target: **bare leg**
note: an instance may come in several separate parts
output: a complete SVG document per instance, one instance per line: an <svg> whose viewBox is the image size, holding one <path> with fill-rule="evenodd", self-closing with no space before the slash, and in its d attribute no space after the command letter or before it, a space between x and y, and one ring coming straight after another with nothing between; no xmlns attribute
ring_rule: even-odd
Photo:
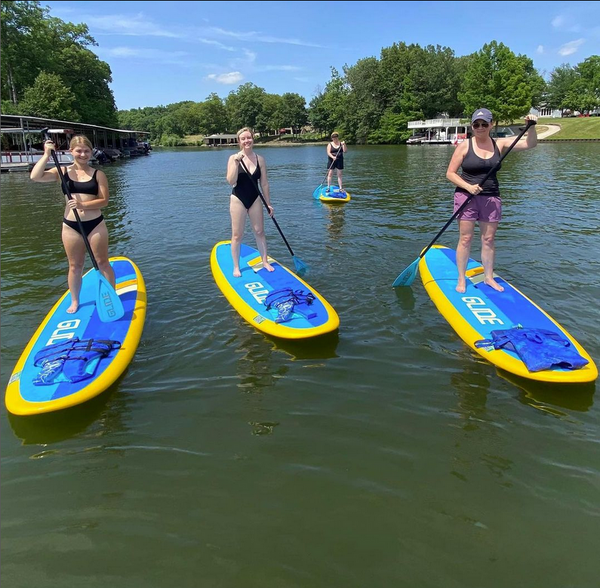
<svg viewBox="0 0 600 588"><path fill-rule="evenodd" d="M239 263L241 244L244 232L246 218L247 212L245 207L239 199L235 195L231 195L230 200L230 211L232 227L231 250L234 268L233 275L235 277L241 277L241 273Z"/></svg>
<svg viewBox="0 0 600 588"><path fill-rule="evenodd" d="M480 222L482 249L482 262L484 269L484 282L495 290L500 292L504 291L504 288L496 282L493 276L494 271L495 251L495 235L498 227L498 223Z"/></svg>
<svg viewBox="0 0 600 588"><path fill-rule="evenodd" d="M330 166L330 168L327 175L327 190L329 193L330 189L331 182L333 170Z"/></svg>
<svg viewBox="0 0 600 588"><path fill-rule="evenodd" d="M338 184L340 191L343 190L342 183L342 170L338 169L337 170L337 178Z"/></svg>
<svg viewBox="0 0 600 588"><path fill-rule="evenodd" d="M458 272L458 279L456 289L457 292L462 293L466 292L466 269L469 257L475 226L475 221L471 221L459 220L459 240L456 253L456 261Z"/></svg>
<svg viewBox="0 0 600 588"><path fill-rule="evenodd" d="M97 262L101 273L109 282L116 290L116 281L114 271L109 262L108 255L108 232L105 222L103 221L92 231L88 237L92 251Z"/></svg>
<svg viewBox="0 0 600 588"><path fill-rule="evenodd" d="M248 212L253 230L255 235L258 250L259 250L264 268L271 272L275 270L268 262L266 238L264 231L264 221L262 200L257 199L250 208Z"/></svg>
<svg viewBox="0 0 600 588"><path fill-rule="evenodd" d="M86 250L84 242L80 234L76 231L63 223L62 230L62 239L69 265L68 276L68 284L71 295L71 305L67 308L67 313L72 314L78 311L83 269L85 260Z"/></svg>

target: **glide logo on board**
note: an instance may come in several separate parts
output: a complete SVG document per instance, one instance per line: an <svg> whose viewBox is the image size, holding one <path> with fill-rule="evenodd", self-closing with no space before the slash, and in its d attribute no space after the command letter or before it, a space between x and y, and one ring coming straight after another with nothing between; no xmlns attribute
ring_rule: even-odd
<svg viewBox="0 0 600 588"><path fill-rule="evenodd" d="M462 301L466 304L467 308L471 311L481 324L504 324L504 322L495 314L493 310L485 306L486 305L485 301L478 297L471 296L462 297Z"/></svg>
<svg viewBox="0 0 600 588"><path fill-rule="evenodd" d="M262 283L258 282L251 282L244 285L252 296L259 304L263 304L263 303L269 292Z"/></svg>
<svg viewBox="0 0 600 588"><path fill-rule="evenodd" d="M81 320L79 319L69 319L71 320L62 321L58 323L56 328L53 332L50 338L46 344L46 346L53 344L61 340L68 340L74 337L76 329L80 326Z"/></svg>

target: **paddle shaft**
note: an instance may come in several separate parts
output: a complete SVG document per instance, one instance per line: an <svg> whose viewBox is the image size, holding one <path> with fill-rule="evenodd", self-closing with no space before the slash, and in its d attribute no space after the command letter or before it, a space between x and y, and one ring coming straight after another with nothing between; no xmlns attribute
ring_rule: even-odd
<svg viewBox="0 0 600 588"><path fill-rule="evenodd" d="M457 210L429 244L419 255L419 259L423 257L450 225L460 214L474 196L474 194L470 194L465 201ZM499 167L503 160L527 131L530 127L537 124L533 121L528 120L525 127L501 157L498 163L491 169L487 173L479 184L481 187L488 179Z"/></svg>
<svg viewBox="0 0 600 588"><path fill-rule="evenodd" d="M238 160L242 166L244 170L251 180L261 199L268 212L269 212L269 206L263 196L259 188L257 183L252 176L249 171L246 167L242 159ZM276 220L274 216L270 216L279 232L285 243L291 255L294 256L294 253L286 238L283 233ZM258 161L258 155L257 157L257 163Z"/></svg>
<svg viewBox="0 0 600 588"><path fill-rule="evenodd" d="M95 270L99 270L99 267L94 256L88 239L86 235L79 215L76 209L72 209L74 213L80 232L85 244L88 253L90 257ZM51 150L51 154L56 167L57 171L62 183L63 189L69 200L74 200L69 189L68 184L60 166L55 150ZM46 140L52 140L47 131L43 131Z"/></svg>

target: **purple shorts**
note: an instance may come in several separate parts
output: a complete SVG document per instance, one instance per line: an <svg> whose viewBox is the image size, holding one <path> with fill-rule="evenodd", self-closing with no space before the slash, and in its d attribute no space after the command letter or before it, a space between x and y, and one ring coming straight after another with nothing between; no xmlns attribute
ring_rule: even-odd
<svg viewBox="0 0 600 588"><path fill-rule="evenodd" d="M483 196L477 195L472 197L468 204L457 218L458 220L475 221L480 221L494 223L500 222L502 215L502 205L500 197L490 196ZM455 213L470 195L467 193L455 192L454 197L454 211Z"/></svg>

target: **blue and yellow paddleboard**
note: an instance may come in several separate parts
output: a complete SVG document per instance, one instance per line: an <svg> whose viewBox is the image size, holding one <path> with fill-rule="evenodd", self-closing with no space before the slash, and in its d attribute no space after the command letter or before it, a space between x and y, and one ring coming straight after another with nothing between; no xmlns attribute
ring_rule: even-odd
<svg viewBox="0 0 600 588"><path fill-rule="evenodd" d="M328 186L321 186L314 191L313 196L314 197L322 202L326 203L335 204L340 204L345 203L350 201L351 197L350 193L344 190L340 190L339 187L331 187L329 193L326 192Z"/></svg>
<svg viewBox="0 0 600 588"><path fill-rule="evenodd" d="M9 412L16 415L31 415L50 412L80 404L100 394L113 384L124 371L131 361L140 341L146 314L146 292L144 280L137 266L130 260L123 256L109 259L116 275L116 290L123 304L125 314L121 319L111 322L100 322L95 303L97 277L92 269L83 276L79 310L73 315L66 312L72 301L68 290L53 307L30 340L15 367L6 390L5 403ZM94 366L93 376L76 383L61 381L48 385L33 385L34 380L39 376L41 368L34 365L34 358L41 350L59 342L66 342L75 338L118 341L121 345L119 349L114 349Z"/></svg>
<svg viewBox="0 0 600 588"><path fill-rule="evenodd" d="M272 273L263 268L261 258L258 251L244 244L241 245L240 261L241 277L237 278L233 277L233 265L230 241L222 241L215 245L211 254L211 269L216 283L229 302L246 321L259 330L269 335L286 339L302 339L314 337L335 331L339 325L339 318L333 307L314 289L288 269L275 260L269 258L269 262L275 268ZM305 295L310 293L314 298L309 305L295 306L292 314L283 322L277 322L281 316L277 308L267 308L265 301L271 292L280 291L284 294L289 289L294 292L299 290Z"/></svg>
<svg viewBox="0 0 600 588"><path fill-rule="evenodd" d="M557 383L581 383L594 381L598 376L598 370L592 359L577 341L551 317L522 293L500 277L495 275L495 280L504 287L504 292L499 292L484 284L483 266L470 258L467 267L467 286L465 294L458 293L455 288L457 280L456 251L442 246L433 246L420 260L419 269L425 289L440 312L465 343L484 358L503 370L521 377L539 381ZM502 349L489 351L475 346L476 341L491 339L491 331L510 329L518 325L528 328L541 329L561 333L568 338L578 351L589 363L580 369L570 370L558 368L531 373L516 353Z"/></svg>

